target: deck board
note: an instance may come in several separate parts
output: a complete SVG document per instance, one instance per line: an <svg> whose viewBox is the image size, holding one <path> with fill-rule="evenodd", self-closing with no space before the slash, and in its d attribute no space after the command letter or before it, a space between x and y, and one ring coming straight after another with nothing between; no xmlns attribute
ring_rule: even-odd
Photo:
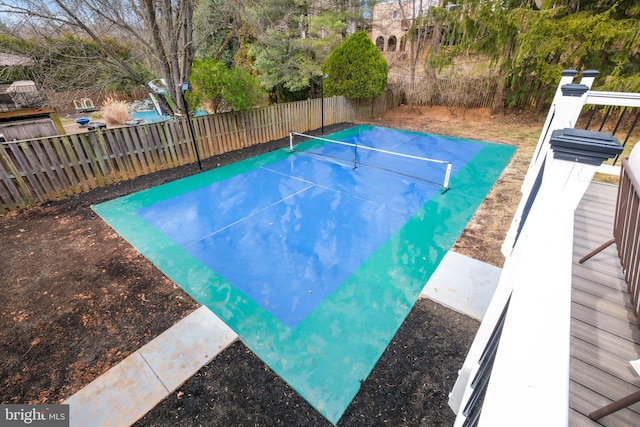
<svg viewBox="0 0 640 427"><path fill-rule="evenodd" d="M595 423L587 417L590 412L640 389L640 379L629 365L629 360L640 359L640 332L636 326L615 245L611 246L583 264L577 263L580 258L611 238L617 193L617 185L591 183L575 214L572 295L570 405L569 426L640 426L640 403L607 416Z"/></svg>
<svg viewBox="0 0 640 427"><path fill-rule="evenodd" d="M602 351L614 352L627 360L633 360L634 356L640 353L640 345L631 340L622 340L616 335L600 329L596 329L592 326L574 318L571 323L571 333L572 337L591 343L597 347Z"/></svg>

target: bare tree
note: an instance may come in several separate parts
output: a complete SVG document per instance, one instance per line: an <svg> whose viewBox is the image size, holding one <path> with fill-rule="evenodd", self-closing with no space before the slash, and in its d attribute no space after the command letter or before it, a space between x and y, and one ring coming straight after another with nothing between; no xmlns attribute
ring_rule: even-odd
<svg viewBox="0 0 640 427"><path fill-rule="evenodd" d="M409 2L405 0L397 0L403 22L410 23L409 29L405 37L407 37L409 42L410 58L410 89L407 95L410 108L413 108L416 74L416 70L420 57L424 51L427 38L433 31L433 27L429 27L429 21L428 16L430 7L438 4L432 0L412 0Z"/></svg>
<svg viewBox="0 0 640 427"><path fill-rule="evenodd" d="M18 3L11 0L0 0L0 11L5 17L8 26L24 34L46 36L70 32L85 35L93 39L109 60L114 62L135 81L139 81L144 77L129 62L119 56L105 40L105 36L124 38L136 42L141 48L140 54L152 56L154 68L159 70L165 80L168 92L177 111L184 113L186 110L181 92L181 83L188 81L194 56L193 31L193 0L22 0Z"/></svg>
<svg viewBox="0 0 640 427"><path fill-rule="evenodd" d="M181 82L188 82L194 57L193 32L193 0L141 0L141 9L144 21L153 41L153 45L171 98L180 112L187 113L181 94Z"/></svg>

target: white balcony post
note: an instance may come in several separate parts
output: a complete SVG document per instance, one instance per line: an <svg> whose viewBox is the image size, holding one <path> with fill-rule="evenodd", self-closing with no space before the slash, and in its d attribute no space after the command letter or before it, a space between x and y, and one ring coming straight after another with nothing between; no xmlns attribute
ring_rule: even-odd
<svg viewBox="0 0 640 427"><path fill-rule="evenodd" d="M562 86L573 83L574 77L579 73L575 70L572 69L568 70L564 70L557 88L544 124L530 163L529 168L531 170L536 163L539 157L542 146L548 135L550 126L556 112L557 106L562 98Z"/></svg>
<svg viewBox="0 0 640 427"><path fill-rule="evenodd" d="M590 86L579 84L566 84L559 87L561 96L556 96L555 110L546 129L544 129L526 175L521 186L522 197L502 246L502 253L506 258L511 254L516 236L520 228L521 217L529 201L529 196L536 185L536 180L539 175L549 151L549 141L554 130L566 128L573 128L585 103ZM582 78L589 83L593 83L593 77Z"/></svg>
<svg viewBox="0 0 640 427"><path fill-rule="evenodd" d="M467 416L461 412L475 391L469 386L480 368L479 361L505 304L509 299L509 305L479 419L479 427L510 425L526 426L553 425L566 426L568 422L569 348L570 323L573 216L575 210L600 163L623 150L616 139L607 134L567 128L553 132L549 138L550 149L535 181L535 187L530 199L523 197L525 207L521 212L522 226L517 229L513 241L513 249L505 262L498 286L469 352L450 398L450 405L458 414L454 427L461 426Z"/></svg>
<svg viewBox="0 0 640 427"><path fill-rule="evenodd" d="M513 268L509 265L505 279L513 288L509 308L482 409L479 426L484 427L503 425L534 426L568 426L570 339L571 274L573 239L573 215L596 170L596 165L549 157L545 165L543 183L519 236L511 258L507 259L505 264L516 264Z"/></svg>

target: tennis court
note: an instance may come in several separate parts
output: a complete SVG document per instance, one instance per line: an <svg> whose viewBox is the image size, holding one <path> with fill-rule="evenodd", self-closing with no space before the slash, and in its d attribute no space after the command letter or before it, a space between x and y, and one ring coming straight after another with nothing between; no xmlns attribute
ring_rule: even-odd
<svg viewBox="0 0 640 427"><path fill-rule="evenodd" d="M95 211L177 284L236 331L246 345L331 422L336 424L412 307L424 285L465 226L513 154L514 147L369 126L358 126L324 137L344 144L295 135L295 150L283 149L94 206Z"/></svg>

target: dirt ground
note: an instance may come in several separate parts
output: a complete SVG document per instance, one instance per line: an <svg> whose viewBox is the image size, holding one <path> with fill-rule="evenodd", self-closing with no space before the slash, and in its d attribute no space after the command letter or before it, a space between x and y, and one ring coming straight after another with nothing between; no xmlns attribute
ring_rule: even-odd
<svg viewBox="0 0 640 427"><path fill-rule="evenodd" d="M89 206L198 172L193 164L95 190L66 200L53 202L0 217L0 265L2 292L0 303L0 403L59 403L194 310L198 305L102 221ZM417 304L338 425L368 425L450 425L454 416L445 402L479 323L425 299ZM137 424L142 425L288 426L329 425L327 421L276 376L239 341L225 351ZM524 113L493 116L486 110L453 111L443 107L423 107L418 110L403 106L373 120L372 124L516 145L519 150L456 244L453 250L501 267L500 243L509 225L519 197L519 187L543 121ZM280 140L203 161L206 170L284 146L288 141ZM326 127L329 132L344 126Z"/></svg>

